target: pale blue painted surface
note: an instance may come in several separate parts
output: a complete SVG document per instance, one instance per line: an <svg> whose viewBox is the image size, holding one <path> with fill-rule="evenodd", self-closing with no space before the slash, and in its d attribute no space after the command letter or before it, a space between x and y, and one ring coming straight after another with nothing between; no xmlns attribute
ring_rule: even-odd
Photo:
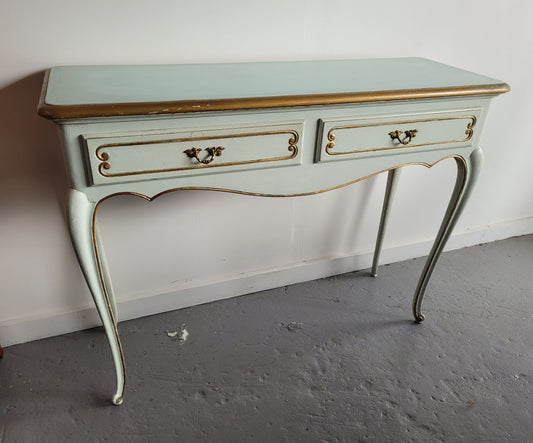
<svg viewBox="0 0 533 443"><path fill-rule="evenodd" d="M99 66L70 66L56 67L51 70L46 98L46 104L59 105L125 103L234 98L378 91L496 84L503 83L498 80L421 58L393 59L243 63L179 65Z"/></svg>

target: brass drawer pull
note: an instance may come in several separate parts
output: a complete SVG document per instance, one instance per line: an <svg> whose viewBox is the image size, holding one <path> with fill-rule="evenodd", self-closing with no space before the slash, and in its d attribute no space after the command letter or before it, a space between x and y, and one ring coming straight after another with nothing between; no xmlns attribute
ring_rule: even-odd
<svg viewBox="0 0 533 443"><path fill-rule="evenodd" d="M415 137L418 130L414 129L413 130L409 130L405 131L403 139L400 139L400 137L403 132L398 130L393 131L389 133L393 141L396 140L403 145L406 145L410 143L413 137L414 138Z"/></svg>
<svg viewBox="0 0 533 443"><path fill-rule="evenodd" d="M184 153L190 158L194 158L200 163L205 164L209 164L213 161L216 156L221 156L222 152L220 151L224 150L224 147L207 147L206 150L208 154L202 161L198 155L202 149L200 148L193 148L185 150Z"/></svg>

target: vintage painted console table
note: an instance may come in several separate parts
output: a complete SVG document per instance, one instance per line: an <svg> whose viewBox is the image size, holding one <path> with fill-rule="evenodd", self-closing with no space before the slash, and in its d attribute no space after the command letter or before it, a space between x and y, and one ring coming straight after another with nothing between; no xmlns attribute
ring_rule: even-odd
<svg viewBox="0 0 533 443"><path fill-rule="evenodd" d="M125 366L117 326L117 311L97 224L97 208L102 201L119 194L133 194L149 200L169 191L195 189L223 191L261 196L302 196L333 190L382 172L388 172L388 181L372 271L375 276L391 199L401 167L412 165L432 166L444 159L453 158L458 168L457 178L449 206L419 281L413 301L413 311L416 322L422 322L421 301L434 266L465 204L480 169L482 155L478 142L491 98L510 89L500 81L423 59L400 59L145 66L66 66L52 68L47 72L38 111L41 116L54 120L59 126L71 182L68 210L70 231L76 253L109 339L117 375L117 391L113 398L115 405L122 402L125 379Z"/></svg>

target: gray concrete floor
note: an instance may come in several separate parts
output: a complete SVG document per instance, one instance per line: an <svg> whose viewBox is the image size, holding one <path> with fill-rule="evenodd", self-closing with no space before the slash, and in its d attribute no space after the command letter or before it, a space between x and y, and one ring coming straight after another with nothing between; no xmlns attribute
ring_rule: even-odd
<svg viewBox="0 0 533 443"><path fill-rule="evenodd" d="M372 278L366 270L167 313L120 324L127 365L127 387L123 406L109 404L114 387L114 374L106 338L101 328L9 347L0 361L0 442L78 442L89 441L134 442L346 442L359 441L400 442L522 442L533 441L533 234L444 254L431 281L423 307L427 320L419 326L411 322L411 296L424 260L418 259L381 267L379 278ZM184 323L190 335L184 343L166 335Z"/></svg>

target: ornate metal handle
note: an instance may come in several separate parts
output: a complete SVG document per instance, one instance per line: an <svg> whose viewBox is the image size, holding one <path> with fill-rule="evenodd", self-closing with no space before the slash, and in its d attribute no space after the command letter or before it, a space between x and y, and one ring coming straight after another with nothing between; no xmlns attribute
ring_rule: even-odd
<svg viewBox="0 0 533 443"><path fill-rule="evenodd" d="M224 147L207 147L206 150L208 154L202 161L199 157L199 153L203 150L200 148L193 148L183 151L189 158L194 158L200 163L205 164L209 164L213 161L216 156L221 156L222 152L220 151L224 150Z"/></svg>
<svg viewBox="0 0 533 443"><path fill-rule="evenodd" d="M409 130L405 131L403 139L400 139L400 137L403 132L398 130L393 131L389 133L393 141L396 140L403 145L406 145L410 143L413 137L414 138L415 137L418 130L414 129L413 130Z"/></svg>

